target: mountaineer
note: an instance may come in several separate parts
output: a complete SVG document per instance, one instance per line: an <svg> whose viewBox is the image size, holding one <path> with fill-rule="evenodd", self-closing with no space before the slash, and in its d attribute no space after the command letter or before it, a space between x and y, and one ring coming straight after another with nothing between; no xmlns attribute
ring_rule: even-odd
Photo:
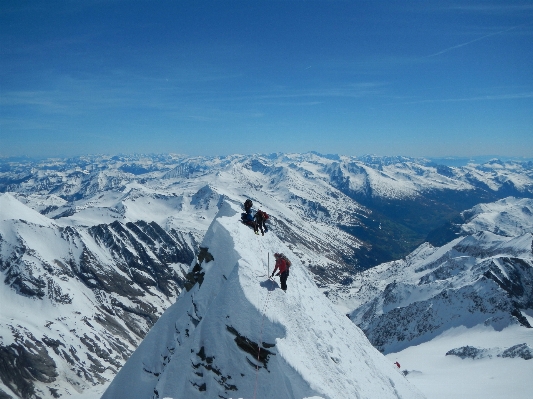
<svg viewBox="0 0 533 399"><path fill-rule="evenodd" d="M291 263L285 255L279 253L275 253L274 256L276 260L274 271L272 272L271 279L275 274L278 269L280 271L276 274L280 277L281 289L286 292L287 287L286 282L289 275L289 270Z"/></svg>
<svg viewBox="0 0 533 399"><path fill-rule="evenodd" d="M269 215L265 212L259 209L256 213L254 217L254 230L255 234L259 234L258 233L259 228L261 231L261 233L264 237L264 233L268 231L267 226L266 228L265 222L269 219Z"/></svg>

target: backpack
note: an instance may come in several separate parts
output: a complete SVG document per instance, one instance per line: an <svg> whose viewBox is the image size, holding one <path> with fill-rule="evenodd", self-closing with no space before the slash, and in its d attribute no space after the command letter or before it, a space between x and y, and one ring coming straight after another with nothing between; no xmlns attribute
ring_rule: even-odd
<svg viewBox="0 0 533 399"><path fill-rule="evenodd" d="M284 259L288 268L291 266L291 263L289 259L282 253L281 255L280 253L280 257Z"/></svg>
<svg viewBox="0 0 533 399"><path fill-rule="evenodd" d="M250 220L250 213L241 213L241 219L242 223L243 223L249 226L253 226L253 220L254 219Z"/></svg>
<svg viewBox="0 0 533 399"><path fill-rule="evenodd" d="M283 259L284 260L287 267L286 269L287 275L288 277L289 275L289 274L291 263L289 259L282 253L276 253L273 255L277 258Z"/></svg>
<svg viewBox="0 0 533 399"><path fill-rule="evenodd" d="M269 216L267 213L261 210L259 210L258 209L257 214L259 214L264 221L268 220Z"/></svg>

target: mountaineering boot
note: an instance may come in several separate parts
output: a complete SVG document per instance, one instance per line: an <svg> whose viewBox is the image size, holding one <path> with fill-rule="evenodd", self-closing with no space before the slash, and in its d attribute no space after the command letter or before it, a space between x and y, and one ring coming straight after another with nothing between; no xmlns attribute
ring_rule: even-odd
<svg viewBox="0 0 533 399"><path fill-rule="evenodd" d="M256 231L253 232L257 235L258 235L260 234Z"/></svg>

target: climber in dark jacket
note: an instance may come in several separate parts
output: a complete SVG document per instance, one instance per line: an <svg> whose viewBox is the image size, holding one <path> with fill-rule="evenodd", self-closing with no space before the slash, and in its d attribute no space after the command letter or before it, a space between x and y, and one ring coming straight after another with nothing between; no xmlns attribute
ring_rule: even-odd
<svg viewBox="0 0 533 399"><path fill-rule="evenodd" d="M255 231L255 223L254 218L252 214L252 210L253 202L249 199L247 199L244 203L244 205L245 213L241 213L241 221L245 224L254 228Z"/></svg>
<svg viewBox="0 0 533 399"><path fill-rule="evenodd" d="M251 212L252 206L253 208L253 203L251 199L247 199L244 203L244 207L246 214L250 214Z"/></svg>
<svg viewBox="0 0 533 399"><path fill-rule="evenodd" d="M255 213L254 220L254 230L255 234L259 234L258 233L259 228L261 231L261 233L264 237L264 232L268 231L266 226L265 223L268 218L268 216L265 211L259 210Z"/></svg>

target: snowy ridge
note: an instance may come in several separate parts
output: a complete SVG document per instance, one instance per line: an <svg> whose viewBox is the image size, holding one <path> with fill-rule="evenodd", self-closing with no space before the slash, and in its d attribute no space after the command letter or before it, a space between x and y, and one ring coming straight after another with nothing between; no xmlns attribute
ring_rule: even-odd
<svg viewBox="0 0 533 399"><path fill-rule="evenodd" d="M0 195L0 221L17 220L23 220L38 225L50 227L54 225L50 219L42 215L38 212L24 205L10 194Z"/></svg>
<svg viewBox="0 0 533 399"><path fill-rule="evenodd" d="M521 235L528 232L533 232L533 200L528 198L519 198L509 197L492 203L485 203L477 205L470 210L463 212L463 217L467 220L461 226L461 231L465 234L471 234L480 231L489 231L497 234L511 237Z"/></svg>
<svg viewBox="0 0 533 399"><path fill-rule="evenodd" d="M192 266L187 278L194 282L162 316L110 385L103 398L186 398L201 397L238 398L347 398L418 398L422 397L367 340L360 330L343 315L336 312L330 302L321 294L298 258L271 232L262 237L254 235L250 229L239 222L239 208L226 202L211 225L201 246L198 263ZM268 255L281 250L293 260L286 294L276 284L268 279ZM258 342L262 343L258 354Z"/></svg>

